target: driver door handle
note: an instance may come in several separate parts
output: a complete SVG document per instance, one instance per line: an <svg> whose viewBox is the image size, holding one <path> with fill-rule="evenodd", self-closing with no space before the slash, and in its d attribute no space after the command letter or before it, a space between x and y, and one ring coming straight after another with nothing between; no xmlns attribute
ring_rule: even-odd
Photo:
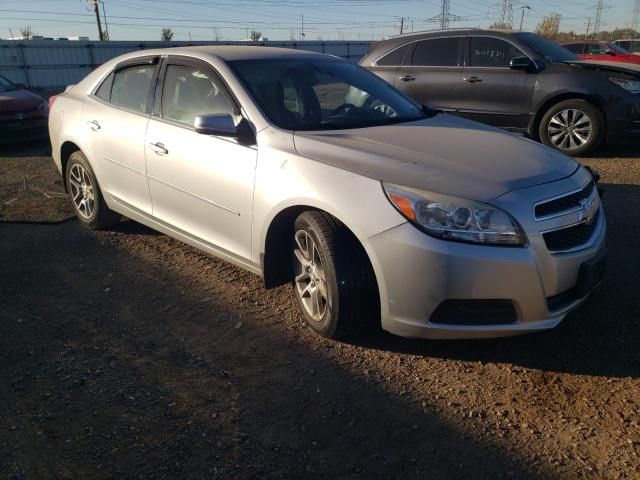
<svg viewBox="0 0 640 480"><path fill-rule="evenodd" d="M415 77L411 75L405 75L398 78L398 79L402 81L407 82L414 81L415 79Z"/></svg>
<svg viewBox="0 0 640 480"><path fill-rule="evenodd" d="M464 81L470 83L478 83L483 81L480 77L474 76L470 76L472 77L468 77L464 78Z"/></svg>
<svg viewBox="0 0 640 480"><path fill-rule="evenodd" d="M153 150L156 154L162 156L168 154L168 151L162 142L157 142L155 143L149 143L149 148Z"/></svg>

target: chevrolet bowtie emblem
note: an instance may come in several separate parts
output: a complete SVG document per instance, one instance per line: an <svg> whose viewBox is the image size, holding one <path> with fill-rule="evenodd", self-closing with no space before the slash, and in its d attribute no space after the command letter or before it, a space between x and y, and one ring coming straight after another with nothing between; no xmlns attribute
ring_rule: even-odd
<svg viewBox="0 0 640 480"><path fill-rule="evenodd" d="M592 199L587 199L580 201L581 210L579 210L578 215L579 221L583 221L587 224L591 224L598 210L599 206L599 202L597 200L597 196Z"/></svg>

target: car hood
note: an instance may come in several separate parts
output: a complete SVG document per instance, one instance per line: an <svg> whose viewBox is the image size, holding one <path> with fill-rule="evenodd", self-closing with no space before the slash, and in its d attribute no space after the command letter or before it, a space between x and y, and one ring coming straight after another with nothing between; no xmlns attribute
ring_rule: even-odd
<svg viewBox="0 0 640 480"><path fill-rule="evenodd" d="M578 168L577 162L558 152L534 142L485 125L444 114L440 114L431 118L409 123L368 128L320 132L295 132L294 139L296 151L306 157L382 181L434 192L448 194L475 200L486 201L514 190L559 180L573 174Z"/></svg>
<svg viewBox="0 0 640 480"><path fill-rule="evenodd" d="M636 76L640 76L640 65L633 63L616 62L596 61L588 61L576 61L566 62L567 64L583 68L595 70L601 70L631 74Z"/></svg>
<svg viewBox="0 0 640 480"><path fill-rule="evenodd" d="M16 91L4 92L0 92L0 113L13 112L28 111L35 108L42 103L44 99L26 90L14 90Z"/></svg>

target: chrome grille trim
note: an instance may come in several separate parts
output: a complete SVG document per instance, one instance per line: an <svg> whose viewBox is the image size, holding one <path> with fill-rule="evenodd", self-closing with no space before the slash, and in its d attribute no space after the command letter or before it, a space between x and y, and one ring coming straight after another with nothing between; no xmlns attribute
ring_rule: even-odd
<svg viewBox="0 0 640 480"><path fill-rule="evenodd" d="M542 200L535 203L533 207L534 211L534 221L540 221L549 220L555 218L574 213L582 209L580 202L576 200L576 205L572 207L548 214L539 216L537 212L539 207L547 205L583 192L588 189L590 189L590 194L586 197L589 201L589 203L593 202L596 195L598 194L595 182L591 179L587 184L575 190Z"/></svg>

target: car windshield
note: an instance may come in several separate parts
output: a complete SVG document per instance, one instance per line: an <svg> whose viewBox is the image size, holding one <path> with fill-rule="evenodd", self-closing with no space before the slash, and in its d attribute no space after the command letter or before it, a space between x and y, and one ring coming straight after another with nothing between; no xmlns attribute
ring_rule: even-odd
<svg viewBox="0 0 640 480"><path fill-rule="evenodd" d="M0 76L0 93L7 92L16 91L17 87L12 83L3 77Z"/></svg>
<svg viewBox="0 0 640 480"><path fill-rule="evenodd" d="M579 61L579 57L567 49L550 40L535 34L528 32L523 32L514 34L518 40L539 54L548 62L553 63L559 63Z"/></svg>
<svg viewBox="0 0 640 480"><path fill-rule="evenodd" d="M628 54L629 52L628 50L614 43L611 43L607 46L616 52L619 53Z"/></svg>
<svg viewBox="0 0 640 480"><path fill-rule="evenodd" d="M376 76L358 66L344 61L329 59L305 59L244 60L228 62L271 122L281 128L289 130L319 130L359 128L413 121L433 115L434 111L419 105Z"/></svg>

